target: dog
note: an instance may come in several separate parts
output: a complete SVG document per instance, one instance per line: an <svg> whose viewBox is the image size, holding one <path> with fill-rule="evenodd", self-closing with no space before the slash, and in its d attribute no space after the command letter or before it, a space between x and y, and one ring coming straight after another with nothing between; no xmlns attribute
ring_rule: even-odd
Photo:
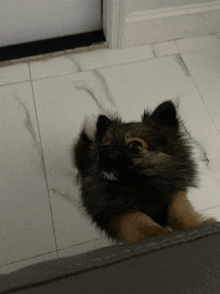
<svg viewBox="0 0 220 294"><path fill-rule="evenodd" d="M94 132L92 134L87 121L84 125L77 140L72 149L73 162L78 171L77 180L80 184L82 201L86 211L94 223L110 237L128 244L148 237L159 236L172 233L172 231L182 230L198 226L208 222L216 222L214 218L205 218L194 209L186 195L189 187L197 187L198 178L197 166L192 157L192 151L188 140L181 129L182 122L178 116L176 108L173 101L169 100L160 104L153 111L145 110L140 122L123 123L119 117L109 117L99 114Z"/></svg>

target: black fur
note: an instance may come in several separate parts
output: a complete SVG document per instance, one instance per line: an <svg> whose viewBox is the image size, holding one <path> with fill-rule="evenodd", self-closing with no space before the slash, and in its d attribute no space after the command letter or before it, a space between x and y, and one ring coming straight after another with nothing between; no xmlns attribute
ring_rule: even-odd
<svg viewBox="0 0 220 294"><path fill-rule="evenodd" d="M175 107L171 101L166 101L158 106L153 112L145 112L141 122L123 123L118 119L110 119L104 116L99 116L97 124L96 135L93 142L88 139L84 130L82 132L77 143L74 147L74 155L77 166L82 178L81 193L82 191L82 200L87 212L99 228L103 230L110 236L114 238L116 233L109 229L109 222L115 217L130 210L136 210L145 213L162 226L167 226L167 210L176 193L180 191L186 191L188 187L196 187L196 166L191 157L191 149L180 130L180 122L177 116ZM147 156L143 158L143 154L133 154L124 140L128 135L135 138L139 138L147 143ZM103 172L113 173L117 179L113 180L106 179Z"/></svg>
<svg viewBox="0 0 220 294"><path fill-rule="evenodd" d="M168 126L173 127L178 127L178 121L175 107L171 101L166 101L158 106L152 114L152 119L159 123L159 124Z"/></svg>
<svg viewBox="0 0 220 294"><path fill-rule="evenodd" d="M97 124L96 137L97 139L101 139L108 128L111 124L111 121L104 115L100 115L98 119Z"/></svg>

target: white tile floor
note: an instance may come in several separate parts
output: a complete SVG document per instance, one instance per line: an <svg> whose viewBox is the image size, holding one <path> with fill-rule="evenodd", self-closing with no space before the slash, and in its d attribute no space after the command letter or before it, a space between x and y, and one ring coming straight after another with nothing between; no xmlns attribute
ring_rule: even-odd
<svg viewBox="0 0 220 294"><path fill-rule="evenodd" d="M113 244L93 226L80 205L79 191L74 180L76 170L71 166L70 148L86 114L96 114L104 109L110 111L118 111L125 120L139 120L145 107L153 108L163 100L179 98L179 112L191 134L199 144L195 155L199 163L201 175L200 189L191 190L188 196L197 210L220 220L220 45L220 34L160 43L134 48L118 50L103 49L74 54L65 54L39 61L27 61L9 66L0 66L0 130L1 134L0 149L1 170L0 191L0 273L5 273L36 262L80 253ZM204 161L204 151L210 163Z"/></svg>

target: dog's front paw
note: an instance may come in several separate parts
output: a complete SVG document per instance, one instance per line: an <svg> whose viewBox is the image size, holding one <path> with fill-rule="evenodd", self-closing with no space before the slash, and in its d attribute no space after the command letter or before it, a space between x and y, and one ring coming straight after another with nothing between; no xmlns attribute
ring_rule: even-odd
<svg viewBox="0 0 220 294"><path fill-rule="evenodd" d="M209 218L205 220L204 219L203 224L216 222L218 221L214 218Z"/></svg>

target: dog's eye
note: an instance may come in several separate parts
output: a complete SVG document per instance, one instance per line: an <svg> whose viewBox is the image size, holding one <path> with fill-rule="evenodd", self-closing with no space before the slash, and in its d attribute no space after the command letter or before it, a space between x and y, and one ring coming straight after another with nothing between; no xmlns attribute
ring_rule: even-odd
<svg viewBox="0 0 220 294"><path fill-rule="evenodd" d="M129 144L129 148L132 152L136 154L140 153L143 149L142 143L137 141L134 141Z"/></svg>

